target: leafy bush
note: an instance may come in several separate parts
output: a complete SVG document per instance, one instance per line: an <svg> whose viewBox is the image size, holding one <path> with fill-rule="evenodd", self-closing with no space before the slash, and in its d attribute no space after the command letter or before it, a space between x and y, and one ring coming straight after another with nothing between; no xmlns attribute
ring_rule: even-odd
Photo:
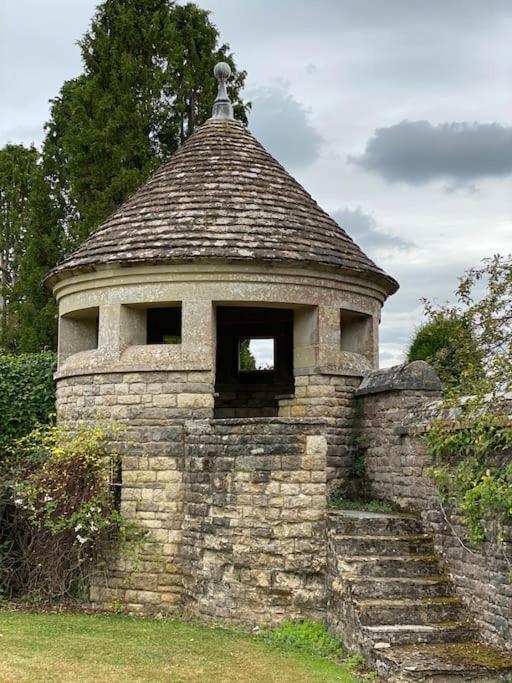
<svg viewBox="0 0 512 683"><path fill-rule="evenodd" d="M4 449L8 444L30 432L38 424L48 423L55 409L55 389L53 377L56 367L56 354L49 352L34 354L27 354L16 356L0 355L0 461Z"/></svg>
<svg viewBox="0 0 512 683"><path fill-rule="evenodd" d="M98 427L90 429L79 424L72 434L57 426L38 427L8 450L0 468L0 591L7 597L20 597L34 601L83 596L91 574L110 556L113 543L128 542L130 531L118 509L115 481L119 456L110 451L111 433Z"/></svg>
<svg viewBox="0 0 512 683"><path fill-rule="evenodd" d="M449 420L436 419L427 434L427 445L435 464L428 471L435 482L443 502L453 505L458 509L467 528L469 539L476 543L486 539L485 522L494 525L498 541L502 540L504 529L512 526L512 427L507 426L503 415L495 415L492 406L476 415L470 401L458 407L457 417Z"/></svg>
<svg viewBox="0 0 512 683"><path fill-rule="evenodd" d="M408 362L419 360L424 360L433 366L443 383L449 387L460 385L466 372L478 377L482 375L482 355L478 348L476 340L470 325L457 314L442 310L431 312L430 320L417 330L408 351Z"/></svg>

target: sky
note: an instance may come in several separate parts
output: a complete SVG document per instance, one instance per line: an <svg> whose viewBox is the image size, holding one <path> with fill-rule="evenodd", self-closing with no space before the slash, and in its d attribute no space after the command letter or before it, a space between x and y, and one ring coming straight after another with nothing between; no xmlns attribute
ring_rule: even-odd
<svg viewBox="0 0 512 683"><path fill-rule="evenodd" d="M512 252L512 2L507 0L315 0L201 0L198 4L209 11L223 42L229 42L239 68L247 69L246 96L253 104L249 125L254 134L377 263L400 282L400 290L384 305L381 328L381 366L403 362L408 342L423 319L421 297L441 303L450 298L460 275L488 255ZM49 99L56 95L64 81L81 73L80 55L76 42L88 28L97 0L2 0L0 8L0 90L4 96L0 110L0 146L8 142L41 143Z"/></svg>

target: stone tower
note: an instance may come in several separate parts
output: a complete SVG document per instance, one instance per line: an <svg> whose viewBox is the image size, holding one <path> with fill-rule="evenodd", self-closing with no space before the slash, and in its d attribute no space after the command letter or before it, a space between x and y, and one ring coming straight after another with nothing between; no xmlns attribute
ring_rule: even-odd
<svg viewBox="0 0 512 683"><path fill-rule="evenodd" d="M225 87L230 67L221 63L214 69L220 87L211 118L80 247L47 277L59 305L58 417L62 421L105 419L126 426L122 478L122 509L151 533L136 571L126 560L114 563L108 576L94 586L92 599L101 605L114 598L135 611L186 609L197 614L234 618L249 623L275 622L283 617L317 615L323 604L325 506L329 487L346 478L351 466L350 443L351 395L365 371L377 367L379 314L386 297L397 290L397 283L370 260L352 240L233 116Z"/></svg>

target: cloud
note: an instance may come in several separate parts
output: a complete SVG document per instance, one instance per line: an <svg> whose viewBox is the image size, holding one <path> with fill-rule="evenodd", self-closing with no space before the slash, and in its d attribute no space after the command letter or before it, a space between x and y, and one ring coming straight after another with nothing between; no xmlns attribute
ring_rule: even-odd
<svg viewBox="0 0 512 683"><path fill-rule="evenodd" d="M364 213L360 207L354 209L347 208L340 209L332 213L333 218L354 240L361 247L370 254L373 252L387 250L406 250L414 247L414 244L405 240L398 236L387 233L380 230L377 222L371 215Z"/></svg>
<svg viewBox="0 0 512 683"><path fill-rule="evenodd" d="M454 292L458 284L458 277L475 264L470 256L452 252L444 254L444 260L431 258L431 252L424 249L415 252L415 258L407 259L392 264L392 273L400 284L400 290L388 299L383 307L380 331L380 357L382 366L403 362L408 348L417 328L425 322L423 299L440 304L454 301ZM391 267L385 259L378 264L389 271Z"/></svg>
<svg viewBox="0 0 512 683"><path fill-rule="evenodd" d="M374 172L390 182L400 181L415 185L421 185L437 179L452 181L456 185L465 185L477 179L512 175L512 126L506 126L495 123L489 124L460 122L446 123L434 126L427 121L404 121L386 128L378 128L368 141L363 155L349 157L349 161L368 171Z"/></svg>
<svg viewBox="0 0 512 683"><path fill-rule="evenodd" d="M0 146L8 144L24 144L29 145L33 143L39 145L42 141L42 136L43 130L42 126L28 125L17 125L5 131L0 131Z"/></svg>
<svg viewBox="0 0 512 683"><path fill-rule="evenodd" d="M276 85L271 87L263 87L251 92L250 96L253 106L250 118L250 128L253 133L269 151L275 157L286 167L296 169L304 168L312 163L318 158L323 140L309 121L307 109L288 92L285 86Z"/></svg>

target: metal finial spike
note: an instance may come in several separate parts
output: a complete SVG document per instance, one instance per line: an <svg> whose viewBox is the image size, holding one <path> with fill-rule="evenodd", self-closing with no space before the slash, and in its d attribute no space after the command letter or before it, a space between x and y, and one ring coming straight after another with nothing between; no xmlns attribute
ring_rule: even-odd
<svg viewBox="0 0 512 683"><path fill-rule="evenodd" d="M219 119L233 119L233 108L227 93L226 84L231 75L231 67L225 62L218 62L214 68L214 75L218 82L218 91L216 99L213 106L212 114L212 118Z"/></svg>

